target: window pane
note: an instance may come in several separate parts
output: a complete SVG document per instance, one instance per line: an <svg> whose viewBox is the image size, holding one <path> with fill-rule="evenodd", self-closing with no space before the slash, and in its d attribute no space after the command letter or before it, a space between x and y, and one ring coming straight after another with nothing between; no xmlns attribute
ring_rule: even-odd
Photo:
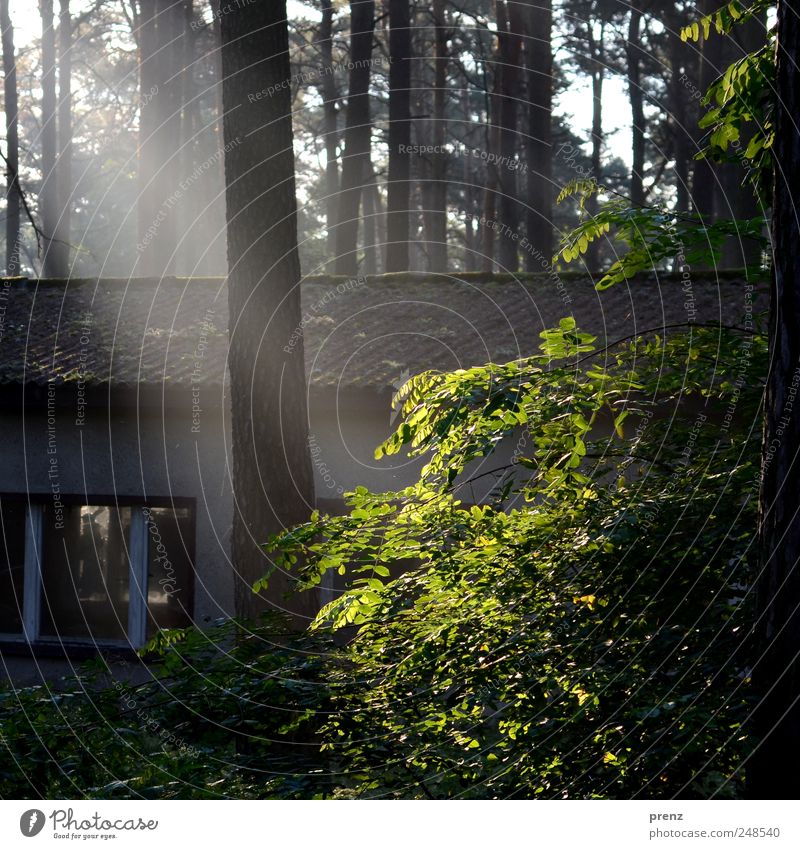
<svg viewBox="0 0 800 849"><path fill-rule="evenodd" d="M152 636L158 629L187 627L191 622L191 587L193 544L193 526L191 508L148 508L145 513L148 532L148 609L148 637Z"/></svg>
<svg viewBox="0 0 800 849"><path fill-rule="evenodd" d="M124 639L127 631L129 587L128 545L131 517L131 509L100 506L76 506L57 511L48 506L44 509L41 632L44 636L77 637L99 639Z"/></svg>
<svg viewBox="0 0 800 849"><path fill-rule="evenodd" d="M22 634L23 591L24 581L24 555L26 520L25 502L5 499L0 501L0 633L11 634Z"/></svg>

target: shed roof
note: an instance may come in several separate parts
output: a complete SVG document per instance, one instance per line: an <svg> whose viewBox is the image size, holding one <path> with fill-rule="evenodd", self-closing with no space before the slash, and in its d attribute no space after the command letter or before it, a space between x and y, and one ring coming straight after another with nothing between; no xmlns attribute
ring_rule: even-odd
<svg viewBox="0 0 800 849"><path fill-rule="evenodd" d="M307 278L302 284L302 319L294 338L303 335L310 388L388 390L410 375L429 368L444 370L512 359L537 352L541 332L571 314L580 326L605 342L683 322L741 324L748 307L742 273L646 276L598 293L588 276L577 274L488 277L484 275L387 275L375 278ZM63 281L14 279L0 281L0 385L86 380L87 384L129 389L138 385L186 388L198 381L197 362L203 363L199 379L206 385L222 385L225 377L228 315L225 281L219 278L105 279ZM755 297L755 310L763 309L764 296Z"/></svg>

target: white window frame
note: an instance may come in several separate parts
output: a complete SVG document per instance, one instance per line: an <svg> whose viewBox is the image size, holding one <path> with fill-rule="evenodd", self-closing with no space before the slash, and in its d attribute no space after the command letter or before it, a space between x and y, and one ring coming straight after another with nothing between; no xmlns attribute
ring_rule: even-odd
<svg viewBox="0 0 800 849"><path fill-rule="evenodd" d="M131 507L131 523L127 549L129 565L129 602L128 606L127 639L96 639L90 636L64 638L57 636L41 635L42 571L43 529L44 507L42 503L28 502L26 506L25 531L25 549L23 585L22 634L0 633L0 641L33 644L88 645L113 648L124 647L140 648L147 643L149 544L145 505L135 505ZM85 505L90 506L115 506L111 505Z"/></svg>

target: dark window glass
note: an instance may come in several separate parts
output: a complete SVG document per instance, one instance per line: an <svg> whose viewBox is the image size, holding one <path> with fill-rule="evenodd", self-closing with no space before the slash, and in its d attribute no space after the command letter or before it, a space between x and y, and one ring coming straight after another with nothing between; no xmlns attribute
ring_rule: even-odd
<svg viewBox="0 0 800 849"><path fill-rule="evenodd" d="M22 621L25 547L26 513L25 502L3 498L0 502L0 633L17 635L22 633Z"/></svg>
<svg viewBox="0 0 800 849"><path fill-rule="evenodd" d="M148 638L159 629L187 627L191 622L191 590L193 546L193 522L190 507L178 508L146 508L145 515L148 533Z"/></svg>
<svg viewBox="0 0 800 849"><path fill-rule="evenodd" d="M125 639L128 619L129 585L128 547L130 536L131 509L105 506L82 506L66 507L60 510L47 506L44 510L43 526L41 635L66 638Z"/></svg>

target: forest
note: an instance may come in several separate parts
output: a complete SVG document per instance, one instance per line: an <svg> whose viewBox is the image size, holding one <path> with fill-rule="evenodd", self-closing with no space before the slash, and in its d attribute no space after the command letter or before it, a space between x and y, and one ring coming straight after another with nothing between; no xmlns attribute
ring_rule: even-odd
<svg viewBox="0 0 800 849"><path fill-rule="evenodd" d="M800 753L800 463L800 420L793 412L800 381L800 128L800 0L269 0L1 0L5 274L0 291L0 412L6 437L0 468L0 799L797 799L800 777L775 768Z"/></svg>

